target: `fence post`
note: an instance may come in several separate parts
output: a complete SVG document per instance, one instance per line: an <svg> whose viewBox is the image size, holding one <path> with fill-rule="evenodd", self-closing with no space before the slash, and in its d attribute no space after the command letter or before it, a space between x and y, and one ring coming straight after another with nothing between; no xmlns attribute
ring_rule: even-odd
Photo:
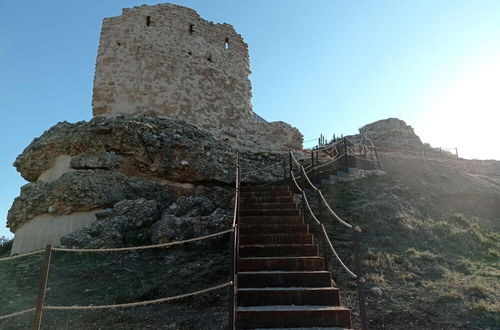
<svg viewBox="0 0 500 330"><path fill-rule="evenodd" d="M289 152L289 178L290 184L292 187L293 190L292 173L293 169L292 168L292 157L290 149Z"/></svg>
<svg viewBox="0 0 500 330"><path fill-rule="evenodd" d="M35 318L34 329L36 330L40 330L42 321L43 307L46 291L50 267L51 253L51 245L47 245L45 249L44 257L42 265L40 281L39 286L39 291L37 299Z"/></svg>
<svg viewBox="0 0 500 330"><path fill-rule="evenodd" d="M455 148L456 155L457 159L459 159L458 150L458 148Z"/></svg>
<svg viewBox="0 0 500 330"><path fill-rule="evenodd" d="M229 288L229 323L228 325L230 330L235 330L235 318L236 294L235 296L236 285L235 280L236 282L235 256L236 242L235 235L237 228L235 225L234 230L231 234L230 239L230 277L232 281L232 285Z"/></svg>
<svg viewBox="0 0 500 330"><path fill-rule="evenodd" d="M348 173L348 157L347 140L345 136L343 139L344 146L344 150L345 156L344 154L345 160L345 172Z"/></svg>
<svg viewBox="0 0 500 330"><path fill-rule="evenodd" d="M286 179L286 155L284 155L285 157L283 157L283 182L285 185L287 181Z"/></svg>
<svg viewBox="0 0 500 330"><path fill-rule="evenodd" d="M314 155L314 151L311 151L311 155L312 167L312 177L314 181L315 175L315 168Z"/></svg>
<svg viewBox="0 0 500 330"><path fill-rule="evenodd" d="M359 244L359 237L361 230L358 226L355 226L353 232L353 245L355 261L356 272L357 278L356 278L358 293L359 311L361 320L362 330L368 330L368 323L366 305L366 300L364 290L364 284L365 280L363 276L363 272L361 256Z"/></svg>

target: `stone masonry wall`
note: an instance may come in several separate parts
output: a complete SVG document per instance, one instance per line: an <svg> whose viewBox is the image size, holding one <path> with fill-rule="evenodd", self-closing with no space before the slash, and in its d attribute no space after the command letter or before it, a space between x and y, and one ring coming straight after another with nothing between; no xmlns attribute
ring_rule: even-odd
<svg viewBox="0 0 500 330"><path fill-rule="evenodd" d="M298 130L285 123L270 125L263 123L254 123L252 118L251 91L248 46L230 24L215 24L201 18L194 10L170 4L142 6L124 10L121 16L104 19L101 34L94 81L93 100L93 116L110 116L142 114L180 119L244 147L281 150L288 149L300 149L302 145L302 136Z"/></svg>

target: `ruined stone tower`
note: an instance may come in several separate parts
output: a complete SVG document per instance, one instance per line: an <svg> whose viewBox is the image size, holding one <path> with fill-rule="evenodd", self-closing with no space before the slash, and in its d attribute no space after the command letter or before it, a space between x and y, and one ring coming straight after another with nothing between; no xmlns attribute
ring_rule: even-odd
<svg viewBox="0 0 500 330"><path fill-rule="evenodd" d="M104 19L97 59L93 95L93 116L110 116L142 114L179 119L243 146L256 147L263 145L271 149L300 149L302 144L302 137L298 130L282 122L267 123L254 121L251 103L251 91L248 46L230 24L215 24L201 18L194 10L170 4L153 5L124 9L121 16Z"/></svg>

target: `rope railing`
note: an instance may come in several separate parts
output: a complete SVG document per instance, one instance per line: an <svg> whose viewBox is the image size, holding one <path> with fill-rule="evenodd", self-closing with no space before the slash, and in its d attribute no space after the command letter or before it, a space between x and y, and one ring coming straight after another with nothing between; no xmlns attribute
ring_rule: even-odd
<svg viewBox="0 0 500 330"><path fill-rule="evenodd" d="M96 248L92 249L76 248L52 247L49 245L43 250L39 250L26 253L3 258L0 258L0 262L3 261L13 260L45 252L42 268L39 291L36 307L4 315L0 315L0 320L6 319L33 312L35 312L35 329L41 329L43 310L86 310L109 309L132 307L161 303L193 296L228 287L230 287L230 295L234 301L230 303L231 311L230 318L234 329L235 298L236 300L235 289L236 278L235 275L235 259L237 255L237 242L239 199L241 176L241 171L239 163L239 154L236 155L236 174L234 214L231 228L214 233L188 239L150 245L114 248ZM49 275L51 255L53 251L64 252L84 253L105 252L133 251L157 248L164 248L212 238L223 235L231 232L231 237L230 252L233 257L231 263L231 279L225 283L196 291L174 296L143 301L119 304L79 306L60 306L44 305L45 297Z"/></svg>
<svg viewBox="0 0 500 330"><path fill-rule="evenodd" d="M44 251L43 249L39 250L38 250L26 253L15 255L8 257L0 258L0 262L5 261L14 260L20 258L29 256L41 253L45 252Z"/></svg>
<svg viewBox="0 0 500 330"><path fill-rule="evenodd" d="M184 294L168 297L144 301L118 304L102 305L73 306L57 306L47 305L43 306L43 310L88 310L109 309L124 308L142 306L153 304L163 303L184 298L201 294L209 292L223 288L234 285L232 281L230 281L225 283L207 288Z"/></svg>
<svg viewBox="0 0 500 330"><path fill-rule="evenodd" d="M359 277L347 267L344 262L343 262L334 248L326 232L324 225L317 218L311 208L304 189L300 187L295 178L292 171L291 174L292 180L297 188L301 192L304 199L304 203L307 207L310 214L316 223L321 226L327 240L329 246L332 252L340 264L349 275L356 279ZM315 189L325 202L324 198L319 189L316 188L310 181L306 175L305 177L310 184ZM350 228L353 228L352 225L347 224L347 223L339 218L331 209L327 203L329 209L342 223L346 225Z"/></svg>
<svg viewBox="0 0 500 330"><path fill-rule="evenodd" d="M31 308L29 309L28 309L16 312L10 314L2 315L0 316L0 320L2 320L17 316L32 312L33 312L37 309L35 308Z"/></svg>
<svg viewBox="0 0 500 330"><path fill-rule="evenodd" d="M364 330L368 330L368 321L366 309L366 302L364 290L364 281L361 259L359 244L359 237L361 230L358 226L354 226L346 222L335 213L324 197L320 189L316 187L310 179L302 164L301 165L291 151L289 158L290 164L290 179L298 190L302 195L303 208L303 216L305 216L307 210L316 224L320 226L328 246L337 261L347 274L356 281L358 289L358 297L362 328ZM354 259L356 268L356 272L352 271L343 261L335 249L332 243L324 225L314 213L308 200L305 187L300 186L294 173L293 168L294 163L298 166L301 172L303 181L305 186L307 180L307 185L311 187L313 191L317 193L320 215L322 215L321 207L324 203L327 209L335 218L339 222L346 227L352 230L353 236L353 245ZM345 158L347 171L347 155L348 150L346 141L344 138L344 145L345 151L343 155Z"/></svg>
<svg viewBox="0 0 500 330"><path fill-rule="evenodd" d="M232 228L226 230L202 236L189 239L170 242L151 245L117 248L90 249L69 248L65 248L53 247L52 251L71 252L83 253L104 252L110 252L131 251L142 250L156 248L161 248L184 244L186 243L198 241L214 237L223 235L234 231L234 229Z"/></svg>

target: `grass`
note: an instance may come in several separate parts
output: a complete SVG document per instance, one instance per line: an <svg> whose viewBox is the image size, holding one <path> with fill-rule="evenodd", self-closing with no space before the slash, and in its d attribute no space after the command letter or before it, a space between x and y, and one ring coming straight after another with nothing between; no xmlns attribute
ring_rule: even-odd
<svg viewBox="0 0 500 330"><path fill-rule="evenodd" d="M427 187L427 191L421 190L411 182L392 175L370 176L355 181L339 182L323 190L325 196L340 216L363 228L362 241L370 323L372 328L401 329L437 328L444 329L460 329L495 328L500 322L500 233L488 229L481 225L480 217L444 211L424 198L431 188ZM352 267L350 233L333 220L325 218L325 224L342 258ZM340 268L334 259L329 258L329 268L334 271L334 277L343 294L345 304L356 309L356 288ZM441 180L453 180L451 175ZM439 193L431 190L430 194Z"/></svg>
<svg viewBox="0 0 500 330"><path fill-rule="evenodd" d="M51 263L45 304L59 306L117 304L149 300L182 294L213 286L227 281L229 265L227 251L227 237L213 240L208 244L201 245L193 243L180 247L129 252L86 254L59 252L54 252ZM111 310L89 311L49 311L44 313L43 329L94 328L119 329L155 329L159 328L172 329L219 329L227 320L227 290L222 289L214 292L159 305ZM0 264L0 282L3 290L0 296L0 315L34 307L37 295L42 255L38 255L6 262ZM24 329L32 326L33 314L0 321L0 329Z"/></svg>

